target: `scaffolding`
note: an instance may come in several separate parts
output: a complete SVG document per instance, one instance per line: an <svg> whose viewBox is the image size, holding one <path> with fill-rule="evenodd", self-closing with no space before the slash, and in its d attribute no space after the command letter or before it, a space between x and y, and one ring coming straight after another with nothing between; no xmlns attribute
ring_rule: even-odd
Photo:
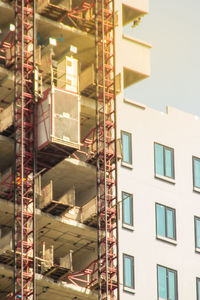
<svg viewBox="0 0 200 300"><path fill-rule="evenodd" d="M98 255L99 299L117 299L116 290L118 287L118 269L117 230L117 204L116 206L117 192L116 143L116 130L115 83L115 68L114 45L114 1L97 1L96 2L96 72L97 80L96 84L97 92L97 154L97 171L98 227Z"/></svg>
<svg viewBox="0 0 200 300"><path fill-rule="evenodd" d="M84 283L86 287L95 289L98 285L98 291L99 299L104 300L119 299L118 261L118 248L117 201L117 171L116 148L116 112L115 89L115 70L114 27L115 25L114 0L95 0L95 32L96 64L96 128L89 133L84 142L88 144L94 154L92 159L89 158L89 162L96 163L97 171L97 207L98 229L98 259L93 262L83 270L69 275L68 278L75 284L80 283ZM77 19L81 23L79 11L70 15L72 17ZM82 7L86 8L87 6L82 3ZM93 32L90 27L87 31ZM88 5L88 10L93 7Z"/></svg>
<svg viewBox="0 0 200 300"><path fill-rule="evenodd" d="M114 33L115 19L114 0L86 0L70 11L62 12L66 22L95 36L96 64L95 74L96 82L96 128L92 130L92 138L89 142L95 154L91 162L96 165L97 181L97 217L98 239L98 258L81 271L67 275L65 279L90 289L98 290L98 300L119 300L118 255L117 176L116 139L116 110L115 75L115 38ZM36 163L40 169L39 156L36 160L36 149L35 138L36 134L35 111L36 110L34 89L35 85L34 75L35 67L35 8L36 0L15 0L15 43L9 40L9 45L4 40L3 45L5 49L11 51L10 59L6 63L9 67L13 58L12 51L14 43L15 47L15 151L16 157L14 175L15 232L15 292L10 299L36 300L35 278L35 246L36 241L35 222L35 197L34 193L35 185ZM7 199L12 197L6 194ZM6 59L3 55L0 58ZM49 13L45 11L43 14Z"/></svg>
<svg viewBox="0 0 200 300"><path fill-rule="evenodd" d="M15 130L16 134L15 139L15 180L14 184L15 228L15 286L14 299L19 299L26 300L35 299L35 285L34 280L35 276L34 241L35 237L34 226L34 213L35 209L34 192L35 158L35 136L34 111L35 107L34 100L34 45L34 9L35 0L15 0Z"/></svg>

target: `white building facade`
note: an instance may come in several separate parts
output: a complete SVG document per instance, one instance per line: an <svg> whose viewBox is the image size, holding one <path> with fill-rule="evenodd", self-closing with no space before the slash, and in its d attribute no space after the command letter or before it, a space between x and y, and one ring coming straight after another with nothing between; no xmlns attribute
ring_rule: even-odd
<svg viewBox="0 0 200 300"><path fill-rule="evenodd" d="M166 113L162 113L122 98L118 108L118 135L122 135L123 153L123 159L118 166L119 197L120 202L119 233L120 272L120 283L121 299L158 299L177 300L200 299L200 272L199 268L200 254L200 206L199 202L200 196L200 141L199 136L200 122L199 118L168 106Z"/></svg>

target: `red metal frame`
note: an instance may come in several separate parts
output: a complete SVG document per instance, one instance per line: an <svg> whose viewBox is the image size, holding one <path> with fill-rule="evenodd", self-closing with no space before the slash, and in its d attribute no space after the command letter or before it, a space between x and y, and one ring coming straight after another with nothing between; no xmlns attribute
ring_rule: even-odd
<svg viewBox="0 0 200 300"><path fill-rule="evenodd" d="M68 12L68 14L67 15L74 19L80 20L82 21L84 19L83 16L84 13L88 12L88 10L96 8L95 7L95 1L93 0L88 0L90 1L84 0L83 0L79 6L75 7L72 11Z"/></svg>
<svg viewBox="0 0 200 300"><path fill-rule="evenodd" d="M15 182L14 186L15 206L15 291L14 298L24 300L35 299L34 282L34 272L35 268L34 251L34 185L35 163L35 159L34 155L35 151L34 116L35 116L34 91L34 4L35 0L15 0L15 119L16 139L15 150L16 155L15 170Z"/></svg>
<svg viewBox="0 0 200 300"><path fill-rule="evenodd" d="M98 212L98 255L99 265L98 269L99 289L99 299L118 299L119 295L118 290L118 243L117 239L118 235L117 216L117 172L116 149L116 119L115 84L115 60L114 37L114 0L96 0L96 51L97 93L97 156L97 190Z"/></svg>
<svg viewBox="0 0 200 300"><path fill-rule="evenodd" d="M90 9L95 9L96 63L96 90L97 112L97 124L92 141L96 145L97 175L98 251L98 258L82 271L68 275L68 279L75 284L79 283L87 288L97 288L101 300L110 300L119 299L118 260L118 243L117 238L118 234L117 217L117 174L116 151L116 112L115 89L115 67L114 44L114 0L92 0L90 1L82 1L81 7L75 9L67 15L72 19L85 20L81 14ZM35 0L15 0L16 24L16 58L15 99L16 157L15 180L15 300L18 296L23 300L34 299L34 271L35 267L34 256L34 174L35 167L34 152L34 79L34 40L33 36L34 22L34 6ZM82 23L83 29L91 30L91 25Z"/></svg>
<svg viewBox="0 0 200 300"><path fill-rule="evenodd" d="M94 287L98 283L97 290L98 288L99 299L105 299L110 300L119 299L118 261L118 251L117 200L117 171L116 148L116 110L115 87L115 62L114 39L114 0L95 0L96 27L96 81L97 121L96 128L91 131L86 137L83 142L84 146L89 146L91 151L93 151L97 166L97 194L98 236L98 259L92 263L82 271L71 274L67 277L72 283L83 285L87 288ZM78 19L80 10L67 15Z"/></svg>
<svg viewBox="0 0 200 300"><path fill-rule="evenodd" d="M14 59L15 53L14 55L15 50L14 39L15 34L14 31L9 31L5 38L3 40L0 45L0 59L6 60L5 61L5 66L8 67L14 63Z"/></svg>
<svg viewBox="0 0 200 300"><path fill-rule="evenodd" d="M0 197L3 197L1 198L8 200L12 200L13 202L13 191L14 177L12 173L8 175L5 179L0 182L0 189L1 189L0 193Z"/></svg>

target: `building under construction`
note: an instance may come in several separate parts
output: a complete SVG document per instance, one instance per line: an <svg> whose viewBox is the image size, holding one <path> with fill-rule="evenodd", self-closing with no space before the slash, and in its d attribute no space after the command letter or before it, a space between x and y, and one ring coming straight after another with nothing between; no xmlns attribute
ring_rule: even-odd
<svg viewBox="0 0 200 300"><path fill-rule="evenodd" d="M137 293L135 283L133 250L135 245L130 242L134 229L132 192L120 184L123 177L129 179L133 171L131 125L125 125L127 111L132 108L143 112L145 107L124 98L124 89L150 76L150 45L125 33L127 25L134 34L134 29L148 12L148 0L5 0L0 2L0 208L0 299L44 300L127 299L134 297L142 299ZM130 251L124 249L124 236ZM134 122L134 116L129 121Z"/></svg>

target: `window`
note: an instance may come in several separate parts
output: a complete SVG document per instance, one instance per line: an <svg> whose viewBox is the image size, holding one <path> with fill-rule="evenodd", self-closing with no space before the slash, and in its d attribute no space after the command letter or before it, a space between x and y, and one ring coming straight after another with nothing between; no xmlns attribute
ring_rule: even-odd
<svg viewBox="0 0 200 300"><path fill-rule="evenodd" d="M135 286L134 279L134 257L126 254L123 254L123 281L124 289L128 291L130 291L134 290Z"/></svg>
<svg viewBox="0 0 200 300"><path fill-rule="evenodd" d="M126 132L122 131L121 133L122 147L123 156L122 161L123 162L127 164L132 164L132 138L131 133Z"/></svg>
<svg viewBox="0 0 200 300"><path fill-rule="evenodd" d="M160 204L156 204L156 232L157 236L162 237L163 237L175 240L176 238L176 227L175 214L175 210L173 209Z"/></svg>
<svg viewBox="0 0 200 300"><path fill-rule="evenodd" d="M158 287L158 299L161 300L176 300L178 299L177 294L177 272L168 268L158 265L157 268Z"/></svg>
<svg viewBox="0 0 200 300"><path fill-rule="evenodd" d="M127 192L122 192L122 218L123 226L128 228L129 226L133 227L133 195L131 194L125 193Z"/></svg>
<svg viewBox="0 0 200 300"><path fill-rule="evenodd" d="M195 245L196 249L200 250L200 218L196 217L195 217L194 221L195 219Z"/></svg>
<svg viewBox="0 0 200 300"><path fill-rule="evenodd" d="M154 142L155 160L155 174L174 179L174 150L171 148L155 143Z"/></svg>
<svg viewBox="0 0 200 300"><path fill-rule="evenodd" d="M198 188L200 192L200 158L193 157L193 184L194 190L198 190Z"/></svg>
<svg viewBox="0 0 200 300"><path fill-rule="evenodd" d="M197 296L197 300L200 300L200 278L196 278L196 282Z"/></svg>

